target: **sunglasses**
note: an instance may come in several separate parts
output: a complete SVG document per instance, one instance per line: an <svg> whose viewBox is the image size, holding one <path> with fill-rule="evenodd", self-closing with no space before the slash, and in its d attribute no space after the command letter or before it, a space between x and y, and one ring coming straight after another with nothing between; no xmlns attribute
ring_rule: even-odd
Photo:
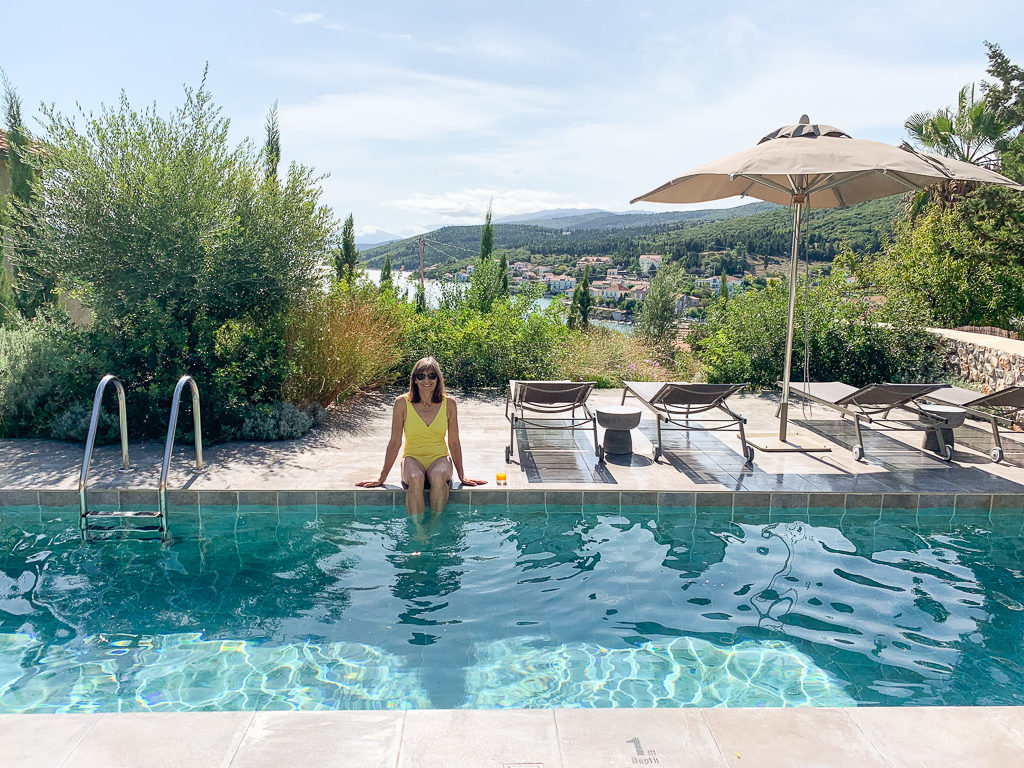
<svg viewBox="0 0 1024 768"><path fill-rule="evenodd" d="M421 381L425 379L432 381L437 380L438 376L435 372L431 372L427 373L415 373L414 377L416 381Z"/></svg>

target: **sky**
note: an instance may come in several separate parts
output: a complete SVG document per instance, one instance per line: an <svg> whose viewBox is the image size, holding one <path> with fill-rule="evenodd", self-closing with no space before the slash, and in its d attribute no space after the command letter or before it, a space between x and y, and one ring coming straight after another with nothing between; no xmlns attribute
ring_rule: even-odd
<svg viewBox="0 0 1024 768"><path fill-rule="evenodd" d="M855 136L898 144L907 137L902 124L910 114L954 104L960 86L986 78L986 40L998 43L1013 62L1024 65L1024 4L1019 0L857 2L830 0L808 3L560 0L504 2L315 2L185 0L174 4L89 2L4 3L0 65L22 98L30 129L39 132L39 103L53 104L67 114L116 103L122 90L139 107L152 104L165 116L182 103L184 86L197 86L208 63L208 87L231 124L231 139L263 145L265 116L275 99L279 105L283 161L303 163L323 175L324 200L340 217L353 213L358 236L369 241L380 231L406 236L452 224L480 224L490 203L496 218L558 207L665 211L673 208L648 203L630 207L629 200L705 162L747 147L775 128L796 122L802 113Z"/></svg>

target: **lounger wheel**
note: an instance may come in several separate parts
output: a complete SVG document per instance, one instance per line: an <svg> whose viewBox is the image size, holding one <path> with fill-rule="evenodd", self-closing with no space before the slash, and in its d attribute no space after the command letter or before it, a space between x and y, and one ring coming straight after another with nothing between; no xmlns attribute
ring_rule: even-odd
<svg viewBox="0 0 1024 768"><path fill-rule="evenodd" d="M943 460L947 461L951 461L953 454L953 447L948 444L944 446L943 457L942 455Z"/></svg>
<svg viewBox="0 0 1024 768"><path fill-rule="evenodd" d="M852 450L854 459L857 461L861 461L864 457L864 450L862 446L856 444Z"/></svg>
<svg viewBox="0 0 1024 768"><path fill-rule="evenodd" d="M653 460L656 464L658 462L661 455L661 449L656 447L654 450L653 455Z"/></svg>
<svg viewBox="0 0 1024 768"><path fill-rule="evenodd" d="M755 451L753 447L748 445L745 449L744 454L747 462L753 462L755 454Z"/></svg>
<svg viewBox="0 0 1024 768"><path fill-rule="evenodd" d="M598 463L604 463L605 453L602 445L598 450L597 455L598 459Z"/></svg>
<svg viewBox="0 0 1024 768"><path fill-rule="evenodd" d="M995 447L990 450L990 457L993 462L997 463L1002 461L1004 457L1003 448Z"/></svg>
<svg viewBox="0 0 1024 768"><path fill-rule="evenodd" d="M505 446L505 463L511 463L511 458L512 450L511 446Z"/></svg>

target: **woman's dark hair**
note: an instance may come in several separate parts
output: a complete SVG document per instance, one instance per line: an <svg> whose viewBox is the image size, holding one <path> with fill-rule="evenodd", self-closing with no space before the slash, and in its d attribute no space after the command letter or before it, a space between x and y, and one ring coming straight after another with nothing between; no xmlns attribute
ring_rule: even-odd
<svg viewBox="0 0 1024 768"><path fill-rule="evenodd" d="M432 398L433 403L441 403L445 398L445 389L444 378L437 360L432 357L425 357L416 362L412 369L410 375L408 396L411 402L416 403L421 401L419 389L415 380L416 374L433 372L438 376Z"/></svg>

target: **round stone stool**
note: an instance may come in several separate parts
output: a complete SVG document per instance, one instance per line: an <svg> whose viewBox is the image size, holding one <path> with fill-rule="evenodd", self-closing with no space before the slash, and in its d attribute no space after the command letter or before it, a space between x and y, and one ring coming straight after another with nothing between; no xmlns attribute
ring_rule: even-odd
<svg viewBox="0 0 1024 768"><path fill-rule="evenodd" d="M631 430L639 425L642 411L638 408L627 406L603 406L595 410L597 421L605 430L603 442L604 454L632 454Z"/></svg>
<svg viewBox="0 0 1024 768"><path fill-rule="evenodd" d="M917 404L924 413L919 416L919 420L926 428L925 434L922 444L923 448L941 455L938 436L940 432L948 454L942 457L947 460L951 458L954 445L953 429L964 424L966 411L960 407L932 404Z"/></svg>

